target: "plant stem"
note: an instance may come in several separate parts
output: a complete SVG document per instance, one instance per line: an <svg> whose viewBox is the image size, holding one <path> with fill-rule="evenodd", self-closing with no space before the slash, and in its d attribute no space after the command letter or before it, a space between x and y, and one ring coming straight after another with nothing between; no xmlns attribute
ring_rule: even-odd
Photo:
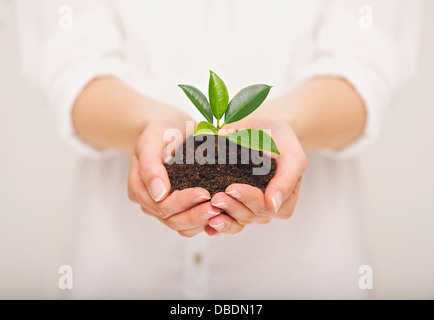
<svg viewBox="0 0 434 320"><path fill-rule="evenodd" d="M225 124L224 122L220 127L219 120L217 120L217 129L219 130L223 128Z"/></svg>

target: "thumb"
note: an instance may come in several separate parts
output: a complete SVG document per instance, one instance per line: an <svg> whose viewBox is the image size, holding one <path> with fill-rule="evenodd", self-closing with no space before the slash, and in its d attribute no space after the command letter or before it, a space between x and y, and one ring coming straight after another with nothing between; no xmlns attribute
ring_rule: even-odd
<svg viewBox="0 0 434 320"><path fill-rule="evenodd" d="M138 159L139 173L151 197L155 202L159 202L166 198L171 188L170 181L166 169L163 164L163 155L165 144L161 135L151 130L146 130L138 140L135 153Z"/></svg>
<svg viewBox="0 0 434 320"><path fill-rule="evenodd" d="M304 153L298 153L290 155L282 153L282 154L278 161L275 175L268 185L265 192L265 201L268 208L271 208L276 214L278 212L284 202L290 198L303 173L306 169L307 163Z"/></svg>

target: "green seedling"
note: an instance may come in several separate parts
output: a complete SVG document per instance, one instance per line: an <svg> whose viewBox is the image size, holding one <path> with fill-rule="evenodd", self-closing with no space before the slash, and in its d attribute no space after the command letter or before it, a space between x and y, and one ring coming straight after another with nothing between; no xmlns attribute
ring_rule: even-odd
<svg viewBox="0 0 434 320"><path fill-rule="evenodd" d="M198 89L189 85L179 85L179 86L207 121L203 121L199 123L195 132L194 136L203 134L223 136L232 142L247 148L255 150L271 152L280 155L274 140L264 131L256 129L250 129L242 130L232 133L223 134L219 132L225 125L236 122L246 117L258 108L268 96L271 86L262 84L252 85L243 89L233 97L229 103L229 95L226 86L220 77L210 70L209 91L209 102L205 95ZM214 125L214 117L216 120L217 125ZM220 123L224 115L224 120L222 124Z"/></svg>

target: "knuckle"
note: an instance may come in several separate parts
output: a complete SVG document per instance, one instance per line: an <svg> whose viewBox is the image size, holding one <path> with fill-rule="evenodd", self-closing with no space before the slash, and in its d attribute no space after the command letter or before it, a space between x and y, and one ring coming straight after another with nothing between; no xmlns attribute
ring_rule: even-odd
<svg viewBox="0 0 434 320"><path fill-rule="evenodd" d="M234 230L233 234L236 234L240 232L244 229L244 226L240 225L236 230Z"/></svg>
<svg viewBox="0 0 434 320"><path fill-rule="evenodd" d="M178 231L178 234L182 236L182 237L191 238L197 235L195 234L197 233L193 233L183 230L185 231Z"/></svg>
<svg viewBox="0 0 434 320"><path fill-rule="evenodd" d="M273 213L271 210L266 207L263 207L257 211L256 214L260 216L266 216L264 217L272 215Z"/></svg>
<svg viewBox="0 0 434 320"><path fill-rule="evenodd" d="M135 197L131 188L132 187L128 187L128 192L127 190L128 198L131 202L137 203L137 201Z"/></svg>
<svg viewBox="0 0 434 320"><path fill-rule="evenodd" d="M196 220L193 214L188 214L186 218L186 226L190 228L192 228L196 227Z"/></svg>
<svg viewBox="0 0 434 320"><path fill-rule="evenodd" d="M154 210L155 214L161 218L161 219L165 220L169 218L170 217L168 213L166 212L165 208L163 208L160 204L159 206L157 205Z"/></svg>
<svg viewBox="0 0 434 320"><path fill-rule="evenodd" d="M288 182L287 188L288 189L283 192L286 194L291 194L291 192L295 189L296 183L290 182Z"/></svg>
<svg viewBox="0 0 434 320"><path fill-rule="evenodd" d="M152 165L148 162L144 161L146 162L139 162L139 172L141 177L142 177L146 174L144 173L152 172L151 170L153 169Z"/></svg>
<svg viewBox="0 0 434 320"><path fill-rule="evenodd" d="M159 209L160 208L154 206L152 207L144 207L142 204L141 208L143 212L149 215L151 215L156 216L159 220L164 221L169 218Z"/></svg>
<svg viewBox="0 0 434 320"><path fill-rule="evenodd" d="M158 209L158 212L160 216L163 220L165 220L169 218L169 216L164 210L160 209Z"/></svg>
<svg viewBox="0 0 434 320"><path fill-rule="evenodd" d="M167 220L163 220L163 223L169 228L175 231L178 231L179 229L178 225L172 220L170 219L165 219Z"/></svg>
<svg viewBox="0 0 434 320"><path fill-rule="evenodd" d="M138 138L136 143L134 151L134 155L138 158L140 158L140 156L145 149L145 147L148 143L149 127L146 127L144 131L142 133Z"/></svg>
<svg viewBox="0 0 434 320"><path fill-rule="evenodd" d="M280 213L279 214L278 218L285 220L287 220L291 218L293 214L293 210L287 210L286 212Z"/></svg>
<svg viewBox="0 0 434 320"><path fill-rule="evenodd" d="M142 212L146 214L146 215L150 215L151 213L149 212L151 211L147 209L149 208L141 207Z"/></svg>
<svg viewBox="0 0 434 320"><path fill-rule="evenodd" d="M129 177L128 176L127 192L128 198L131 202L138 203L135 190L137 190L136 189L133 178L132 179L131 173Z"/></svg>
<svg viewBox="0 0 434 320"><path fill-rule="evenodd" d="M251 224L252 223L252 219L247 217L242 218L238 219L237 220L237 221L239 224L244 226L245 225Z"/></svg>
<svg viewBox="0 0 434 320"><path fill-rule="evenodd" d="M260 224L265 225L270 223L272 219L270 218L267 218L263 219L257 222Z"/></svg>
<svg viewBox="0 0 434 320"><path fill-rule="evenodd" d="M307 168L308 164L307 158L305 154L303 153L300 160L301 168L302 172L305 172Z"/></svg>
<svg viewBox="0 0 434 320"><path fill-rule="evenodd" d="M131 158L135 158L138 159L138 157L141 153L141 149L142 143L141 144L142 139L142 135L138 137L136 144L134 147L133 153L133 157Z"/></svg>

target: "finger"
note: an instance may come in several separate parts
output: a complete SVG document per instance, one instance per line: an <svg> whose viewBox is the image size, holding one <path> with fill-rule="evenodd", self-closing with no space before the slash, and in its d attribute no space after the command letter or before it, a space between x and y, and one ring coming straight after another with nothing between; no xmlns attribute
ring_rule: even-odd
<svg viewBox="0 0 434 320"><path fill-rule="evenodd" d="M153 201L158 202L162 201L167 196L170 189L170 183L167 172L163 164L163 155L165 144L158 131L153 132L151 127L145 130L145 131L140 137L136 147L135 154L138 160L139 173Z"/></svg>
<svg viewBox="0 0 434 320"><path fill-rule="evenodd" d="M203 226L192 229L179 231L178 232L179 234L184 237L193 237L204 231L204 226Z"/></svg>
<svg viewBox="0 0 434 320"><path fill-rule="evenodd" d="M293 214L298 200L299 192L301 185L302 179L300 178L290 197L283 204L281 208L276 216L276 218L283 219L287 219L291 218Z"/></svg>
<svg viewBox="0 0 434 320"><path fill-rule="evenodd" d="M211 227L220 233L230 234L234 234L240 232L244 227L235 221L235 220L228 216L223 214L221 214L209 220L209 226Z"/></svg>
<svg viewBox="0 0 434 320"><path fill-rule="evenodd" d="M197 206L180 213L174 215L166 219L161 219L161 222L173 230L178 231L193 229L200 226L204 227L208 224L210 219L217 216L221 213L220 209L214 207L208 202L197 205Z"/></svg>
<svg viewBox="0 0 434 320"><path fill-rule="evenodd" d="M186 210L193 207L198 204L210 200L210 195L208 191L202 188L192 188L179 191L175 191L162 201L158 203L155 203L150 196L140 176L137 172L137 158L133 157L131 164L128 187L129 191L128 192L130 200L139 204L148 209L148 213L156 215L160 218L165 219L175 214Z"/></svg>
<svg viewBox="0 0 434 320"><path fill-rule="evenodd" d="M216 193L211 200L211 205L212 205L223 210L232 218L236 220L238 224L245 225L255 223L265 223L269 221L269 218L264 217L256 215L248 208L244 204L237 200L224 193Z"/></svg>
<svg viewBox="0 0 434 320"><path fill-rule="evenodd" d="M220 233L213 228L208 225L208 226L205 227L204 231L210 236L216 236L220 234Z"/></svg>
<svg viewBox="0 0 434 320"><path fill-rule="evenodd" d="M291 195L297 183L307 167L307 161L304 153L300 145L293 145L290 150L289 148L283 149L281 155L277 161L277 167L275 175L268 184L265 193L265 200L266 206L274 211L274 213L277 213L282 205Z"/></svg>
<svg viewBox="0 0 434 320"><path fill-rule="evenodd" d="M134 154L130 161L130 165L128 177L128 196L129 200L135 203L140 203L138 199L137 198L136 191L141 185L142 184L137 182L141 180L138 171L138 163L137 158Z"/></svg>
<svg viewBox="0 0 434 320"><path fill-rule="evenodd" d="M210 195L207 190L202 188L197 187L181 190L177 190L173 192L166 198L162 201L157 204L158 209L161 211L166 218L170 217L175 214L182 212L209 200L210 200Z"/></svg>
<svg viewBox="0 0 434 320"><path fill-rule="evenodd" d="M265 197L263 192L259 188L244 184L231 184L225 191L226 194L240 202L254 213L261 216L268 216L274 213L273 209L268 207L265 201Z"/></svg>
<svg viewBox="0 0 434 320"><path fill-rule="evenodd" d="M210 200L209 192L202 188L193 188L181 190L177 190L172 193L167 197L159 203L155 203L151 198L145 188L142 188L140 197L144 206L152 208L152 212L159 217L163 219L167 219L175 215L185 211L194 207L209 200Z"/></svg>
<svg viewBox="0 0 434 320"><path fill-rule="evenodd" d="M208 225L206 223L205 225L201 225L197 227L191 229L181 230L177 230L175 229L177 228L171 227L171 229L177 231L178 233L179 234L184 237L192 237L202 232ZM151 214L152 217L157 219L163 224L167 226L168 226L167 221L156 216ZM149 214L146 209L146 208L141 207L143 208L141 208L144 213Z"/></svg>

